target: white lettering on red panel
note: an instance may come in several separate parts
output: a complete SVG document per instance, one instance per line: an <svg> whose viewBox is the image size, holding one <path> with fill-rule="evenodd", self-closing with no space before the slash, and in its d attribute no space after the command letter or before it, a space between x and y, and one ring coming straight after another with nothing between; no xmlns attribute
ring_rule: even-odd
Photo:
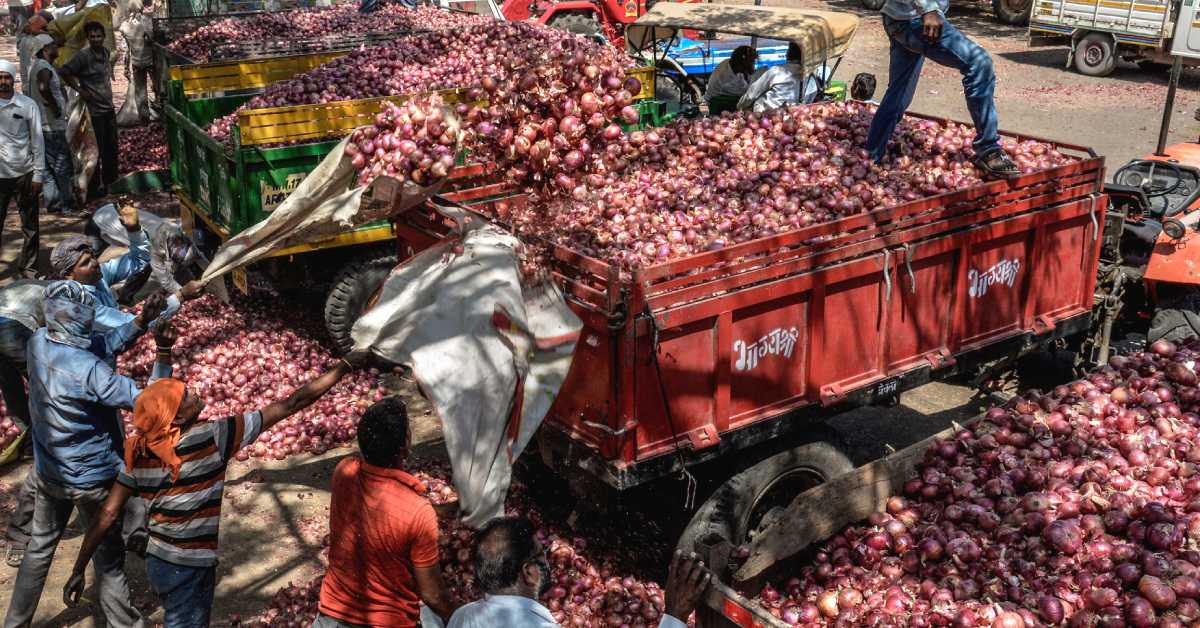
<svg viewBox="0 0 1200 628"><path fill-rule="evenodd" d="M769 332L753 342L748 343L742 340L735 341L733 347L736 358L734 366L736 371L748 371L754 369L759 363L761 359L769 355L781 355L787 359L791 358L799 336L799 331L795 326L789 329L777 328Z"/></svg>
<svg viewBox="0 0 1200 628"><path fill-rule="evenodd" d="M1005 285L1011 288L1014 284L1022 263L1017 259L1010 259L998 262L990 268L982 272L974 269L969 270L968 275L969 289L968 293L970 298L978 298L984 296L992 285Z"/></svg>

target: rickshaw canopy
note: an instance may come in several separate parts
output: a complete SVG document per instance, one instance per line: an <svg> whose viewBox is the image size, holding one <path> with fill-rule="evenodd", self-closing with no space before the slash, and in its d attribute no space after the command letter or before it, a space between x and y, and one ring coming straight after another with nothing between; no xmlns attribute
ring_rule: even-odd
<svg viewBox="0 0 1200 628"><path fill-rule="evenodd" d="M671 40L682 29L747 36L752 36L795 43L802 49L806 74L825 63L844 55L859 24L859 17L850 13L820 10L761 6L674 2L662 0L626 29L625 38L628 51L637 52L653 48L658 41Z"/></svg>

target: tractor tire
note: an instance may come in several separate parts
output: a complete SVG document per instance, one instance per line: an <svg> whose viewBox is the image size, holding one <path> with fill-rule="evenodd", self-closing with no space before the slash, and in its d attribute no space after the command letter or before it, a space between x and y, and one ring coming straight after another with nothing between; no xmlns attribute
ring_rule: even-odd
<svg viewBox="0 0 1200 628"><path fill-rule="evenodd" d="M1100 77L1107 76L1113 72L1116 66L1115 45L1110 35L1103 33L1089 33L1077 42L1073 53L1076 69L1084 75Z"/></svg>
<svg viewBox="0 0 1200 628"><path fill-rule="evenodd" d="M1019 26L1023 26L1028 24L1033 3L1033 0L992 0L993 11L998 21L1003 24Z"/></svg>
<svg viewBox="0 0 1200 628"><path fill-rule="evenodd" d="M579 12L571 12L558 15L551 19L547 26L587 37L593 38L598 36L603 38L603 32L600 24L592 15Z"/></svg>
<svg viewBox="0 0 1200 628"><path fill-rule="evenodd" d="M885 0L860 0L863 7L869 10L873 11L877 11L881 9L885 3Z"/></svg>
<svg viewBox="0 0 1200 628"><path fill-rule="evenodd" d="M1146 340L1147 345L1161 339L1177 343L1188 339L1200 337L1200 293L1190 292L1168 303L1163 303L1156 311L1151 321Z"/></svg>
<svg viewBox="0 0 1200 628"><path fill-rule="evenodd" d="M350 333L353 326L375 296L390 272L398 263L397 254L378 251L373 254L353 260L338 274L333 283L325 303L324 314L326 328L337 349L344 354L354 348Z"/></svg>

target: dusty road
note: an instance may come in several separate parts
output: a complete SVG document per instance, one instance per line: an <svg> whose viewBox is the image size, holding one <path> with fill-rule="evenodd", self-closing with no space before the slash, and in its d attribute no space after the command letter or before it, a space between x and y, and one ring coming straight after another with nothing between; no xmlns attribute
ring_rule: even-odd
<svg viewBox="0 0 1200 628"><path fill-rule="evenodd" d="M997 96L1002 128L1094 148L1108 159L1109 169L1152 150L1165 97L1165 73L1147 73L1130 66L1105 79L1088 78L1063 68L1066 49L1028 49L1023 29L997 25L983 6L956 6L950 19L992 52L998 77ZM289 582L305 582L322 571L321 537L326 533L329 471L351 449L343 448L318 456L298 456L281 463L236 463L230 470L222 526L220 579L214 616L219 626L228 624L232 613L246 617L262 609L275 591ZM963 385L932 384L905 394L899 407L866 409L835 420L833 426L841 433L859 462L885 453L887 445L900 448L973 413L981 406L971 390ZM80 538L74 529L60 546L59 557L49 578L36 623L45 626L92 625L94 606L67 612L59 595ZM912 110L967 120L958 76L950 70L927 64ZM881 91L886 84L887 44L877 14L866 17L838 77L847 79L862 70L878 75ZM1200 129L1191 114L1199 104L1200 72L1185 71L1171 134L1172 142L1197 138ZM9 215L0 244L0 281L7 279L19 245L19 227L15 216ZM43 260L57 239L82 229L79 218L43 218ZM140 561L131 557L129 569L138 598L153 618L161 619L147 590ZM417 411L419 438L431 455L440 449L439 435L435 418ZM0 496L8 496L29 465L23 463L0 469ZM855 0L790 0L805 6L829 7L863 13ZM15 570L0 564L0 608L6 608ZM11 37L0 38L0 57L13 59ZM670 511L671 487L664 487L656 508ZM0 521L11 505L0 500ZM166 205L170 200L161 196L153 201ZM316 302L299 307L320 308Z"/></svg>

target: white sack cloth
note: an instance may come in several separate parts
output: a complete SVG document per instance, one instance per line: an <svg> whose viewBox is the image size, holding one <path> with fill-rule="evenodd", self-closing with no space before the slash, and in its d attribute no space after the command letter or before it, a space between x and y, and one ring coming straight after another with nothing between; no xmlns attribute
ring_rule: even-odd
<svg viewBox="0 0 1200 628"><path fill-rule="evenodd" d="M440 208L458 220L458 228L443 241L397 266L385 280L378 303L360 319L351 330L356 350L368 350L389 361L409 366L440 418L464 521L475 528L504 513L504 503L511 477L511 464L517 459L548 412L568 372L582 323L567 305L557 287L548 282L532 287L522 286L518 269L517 238L453 208Z"/></svg>
<svg viewBox="0 0 1200 628"><path fill-rule="evenodd" d="M86 198L90 180L96 174L99 158L98 148L88 112L82 98L72 90L68 107L67 137L73 161L74 171L75 198L79 199Z"/></svg>
<svg viewBox="0 0 1200 628"><path fill-rule="evenodd" d="M201 279L206 282L265 257L275 250L328 238L421 203L441 185L423 188L409 182L402 185L390 177L380 177L367 187L350 188L356 183L357 173L344 149L350 138L344 138L267 218L231 238L219 248Z"/></svg>
<svg viewBox="0 0 1200 628"><path fill-rule="evenodd" d="M150 255L151 281L155 283L150 289L160 288L172 294L178 291L181 286L174 278L177 270L171 260L165 246L168 237L174 233L182 233L177 220L162 218L153 213L138 209L139 223L150 241ZM100 207L94 212L92 220L99 230L102 238L111 245L129 248L128 233L120 221L119 215L116 205L110 203ZM223 282L208 282L206 289L223 302L229 303L229 296ZM194 261L202 269L206 268L210 262L197 248ZM160 233L165 227L166 231Z"/></svg>
<svg viewBox="0 0 1200 628"><path fill-rule="evenodd" d="M31 331L35 331L40 327L45 327L43 301L43 292L50 281L42 280L19 280L0 288L0 317L11 319L20 323Z"/></svg>

